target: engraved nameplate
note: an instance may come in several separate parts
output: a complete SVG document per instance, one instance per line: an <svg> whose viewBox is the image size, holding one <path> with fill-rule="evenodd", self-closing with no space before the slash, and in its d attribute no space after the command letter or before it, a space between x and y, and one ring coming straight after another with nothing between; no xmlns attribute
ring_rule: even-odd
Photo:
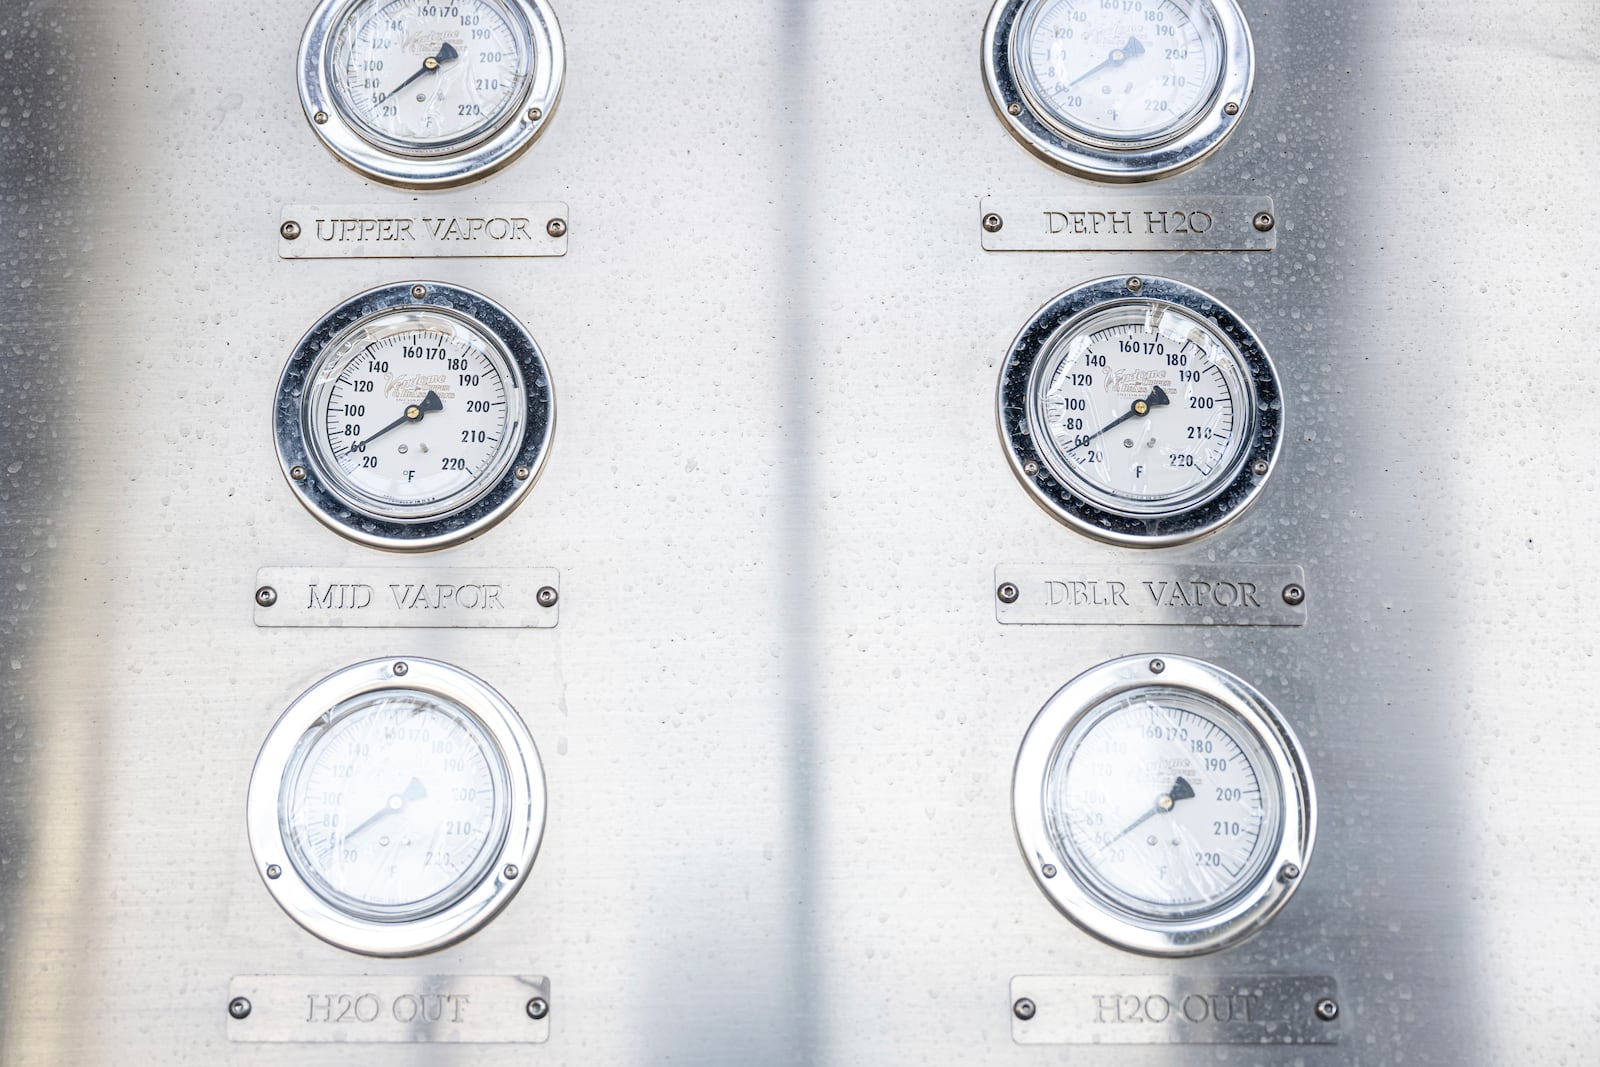
<svg viewBox="0 0 1600 1067"><path fill-rule="evenodd" d="M995 594L998 621L1003 624L1038 625L1141 625L1302 626L1307 620L1305 576L1300 566L1273 564L1197 564L1158 566L1071 564L1002 564L996 568Z"/></svg>
<svg viewBox="0 0 1600 1067"><path fill-rule="evenodd" d="M239 976L229 984L228 1037L234 1042L359 1043L544 1043L550 1036L550 984L548 978L535 976L450 976L383 977L359 976Z"/></svg>
<svg viewBox="0 0 1600 1067"><path fill-rule="evenodd" d="M1140 1044L1312 1045L1337 1044L1340 1037L1337 985L1332 978L1287 976L1234 978L1138 977L1063 977L1019 976L1012 980L1013 1038L1019 1044L1060 1045L1097 1044ZM1031 1002L1032 1016L1023 1020L1017 1007L1020 1000Z"/></svg>
<svg viewBox="0 0 1600 1067"><path fill-rule="evenodd" d="M257 571L254 622L261 627L440 628L554 628L559 615L559 572L551 568L437 568L268 567Z"/></svg>
<svg viewBox="0 0 1600 1067"><path fill-rule="evenodd" d="M1270 251L1276 248L1279 226L1271 197L1212 196L1109 197L1064 194L1048 198L987 198L982 201L980 219L983 248L988 251Z"/></svg>
<svg viewBox="0 0 1600 1067"><path fill-rule="evenodd" d="M433 202L327 206L291 205L283 210L279 232L279 255L286 259L518 257L565 256L568 246L568 206L559 202L448 204Z"/></svg>

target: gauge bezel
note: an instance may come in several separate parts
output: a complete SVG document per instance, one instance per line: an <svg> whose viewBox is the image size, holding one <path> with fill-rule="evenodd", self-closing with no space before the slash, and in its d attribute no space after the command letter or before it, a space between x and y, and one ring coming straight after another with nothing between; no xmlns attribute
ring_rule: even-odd
<svg viewBox="0 0 1600 1067"><path fill-rule="evenodd" d="M408 148L404 142L383 136L348 116L336 80L333 51L341 23L368 0L322 0L305 28L298 54L299 95L308 121L324 145L345 164L373 179L405 188L446 188L484 178L514 161L544 132L559 102L565 76L565 46L559 24L548 0L499 0L520 25L512 28L531 50L526 60L529 76L519 99L506 107L498 123L490 121L480 133L446 145Z"/></svg>
<svg viewBox="0 0 1600 1067"><path fill-rule="evenodd" d="M527 880L542 839L547 807L546 785L539 753L521 718L507 700L485 682L455 666L423 658L395 657L358 663L328 675L296 698L272 727L251 773L246 809L248 838L256 867L272 897L294 921L319 938L342 949L370 956L403 957L431 952L464 939L499 913ZM318 891L292 861L293 845L284 839L279 808L288 770L303 736L331 711L358 697L382 691L413 692L451 702L470 713L499 751L505 773L507 819L503 838L478 883L433 913L402 920L378 920L349 911Z"/></svg>
<svg viewBox="0 0 1600 1067"><path fill-rule="evenodd" d="M1240 317L1218 299L1191 286L1168 278L1119 276L1092 281L1062 293L1038 310L1014 339L1001 371L998 393L998 426L1012 471L1037 503L1056 519L1088 536L1128 547L1166 548L1200 537L1229 524L1258 499L1277 464L1282 445L1283 399L1277 371L1259 339ZM1217 332L1240 362L1239 372L1251 395L1243 413L1249 424L1239 429L1242 444L1226 472L1207 490L1172 508L1143 507L1113 508L1104 493L1091 500L1058 473L1058 457L1032 432L1050 357L1084 321L1113 305L1159 304L1180 309Z"/></svg>
<svg viewBox="0 0 1600 1067"><path fill-rule="evenodd" d="M1183 656L1156 654L1129 656L1095 666L1068 682L1046 702L1026 731L1015 764L1012 793L1013 822L1019 847L1034 879L1051 903L1082 930L1113 946L1148 956L1173 957L1200 955L1233 946L1256 934L1279 912L1302 883L1315 843L1316 821L1315 787L1302 747L1286 721L1259 691L1230 672L1207 662ZM1069 855L1056 847L1047 810L1050 773L1077 724L1113 699L1146 689L1186 690L1225 709L1256 738L1269 759L1279 790L1280 836L1271 858L1258 868L1255 881L1212 908L1197 910L1185 918L1163 920L1125 910L1109 901Z"/></svg>
<svg viewBox="0 0 1600 1067"><path fill-rule="evenodd" d="M280 465L292 490L309 511L331 529L366 546L397 551L422 551L446 547L474 538L506 517L529 493L548 457L555 423L555 403L549 370L539 347L525 327L504 308L477 292L432 281L397 283L359 294L330 311L299 341L281 377L274 407L274 434ZM524 411L506 417L508 430L520 420L523 437L489 481L460 494L461 503L414 518L384 513L339 488L341 478L325 469L326 460L312 438L311 420L320 416L307 409L316 391L312 382L323 359L335 356L341 340L375 320L412 311L428 311L463 320L495 345L513 379L506 384L509 396L519 391L524 398Z"/></svg>
<svg viewBox="0 0 1600 1067"><path fill-rule="evenodd" d="M1038 90L1019 75L1016 58L1026 50L1018 38L1024 15L1043 0L997 0L986 24L983 43L983 68L990 101L1011 135L1042 161L1076 176L1104 182L1131 183L1170 177L1194 166L1217 150L1239 125L1247 108L1254 82L1254 46L1248 23L1236 0L1195 0L1196 5L1206 9L1219 36L1219 69L1207 104L1160 135L1126 142L1095 136L1088 131L1059 122L1038 101Z"/></svg>

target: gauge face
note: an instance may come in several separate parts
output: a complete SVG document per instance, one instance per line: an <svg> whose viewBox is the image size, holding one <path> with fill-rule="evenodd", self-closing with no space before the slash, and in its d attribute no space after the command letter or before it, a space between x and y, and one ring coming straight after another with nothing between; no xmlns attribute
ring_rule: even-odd
<svg viewBox="0 0 1600 1067"><path fill-rule="evenodd" d="M1015 30L1023 47L1017 53L1022 84L1040 110L1066 128L1107 142L1138 144L1169 139L1193 124L1216 93L1221 71L1222 34L1205 0L1161 0L1105 5L1096 0L1036 0L1025 8Z"/></svg>
<svg viewBox="0 0 1600 1067"><path fill-rule="evenodd" d="M985 70L992 99L1014 135L1046 161L1082 176L1109 181L1135 181L1167 176L1194 164L1219 146L1237 125L1253 81L1253 48L1246 20L1234 0L998 0L985 35Z"/></svg>
<svg viewBox="0 0 1600 1067"><path fill-rule="evenodd" d="M317 134L342 160L371 177L402 186L439 187L475 180L510 162L539 135L558 101L564 75L564 47L555 17L546 0L461 0L447 5L404 0L323 0L302 38L299 63L301 100Z"/></svg>
<svg viewBox="0 0 1600 1067"><path fill-rule="evenodd" d="M345 114L369 138L403 153L434 151L476 142L503 125L522 99L530 80L532 52L528 28L519 10L499 0L459 0L447 5L404 0L375 3L363 0L350 7L335 29L331 51L334 97Z"/></svg>
<svg viewBox="0 0 1600 1067"><path fill-rule="evenodd" d="M537 752L520 719L504 698L471 674L435 661L414 659L360 663L330 675L292 703L268 736L252 776L247 816L253 850L270 891L289 914L319 937L355 951L378 955L410 955L452 943L488 921L515 893L536 853L544 820L544 785Z"/></svg>
<svg viewBox="0 0 1600 1067"><path fill-rule="evenodd" d="M304 735L286 771L281 799L281 819L292 862L303 877L352 914L383 920L430 914L458 899L478 883L503 839L508 813L505 808L506 774L502 758L483 728L466 709L431 694L408 688L365 693L336 708Z"/></svg>
<svg viewBox="0 0 1600 1067"><path fill-rule="evenodd" d="M1281 908L1303 877L1315 833L1313 786L1299 742L1277 711L1252 686L1211 664L1179 656L1137 656L1102 664L1080 675L1052 697L1030 727L1018 758L1012 801L1020 845L1047 897L1080 927L1120 947L1154 955L1189 955L1226 947L1258 931Z"/></svg>
<svg viewBox="0 0 1600 1067"><path fill-rule="evenodd" d="M1001 376L1000 417L1012 465L1030 491L1057 518L1095 536L1125 544L1159 546L1198 536L1229 522L1257 496L1274 465L1281 440L1281 399L1275 370L1255 335L1230 311L1209 295L1166 278L1120 278L1095 282L1063 294L1040 311L1017 338Z"/></svg>
<svg viewBox="0 0 1600 1067"><path fill-rule="evenodd" d="M347 536L381 547L412 549L440 547L475 535L516 505L533 481L547 452L554 411L547 371L531 335L505 311L476 293L431 283L393 286L354 298L328 314L301 342L280 383L278 410L279 453L292 485L315 514Z"/></svg>
<svg viewBox="0 0 1600 1067"><path fill-rule="evenodd" d="M1116 907L1152 918L1181 917L1216 909L1259 880L1263 865L1275 854L1280 823L1278 783L1260 740L1226 708L1197 694L1169 688L1151 687L1118 696L1090 712L1064 746L1047 775L1046 814L1056 845L1078 873Z"/></svg>

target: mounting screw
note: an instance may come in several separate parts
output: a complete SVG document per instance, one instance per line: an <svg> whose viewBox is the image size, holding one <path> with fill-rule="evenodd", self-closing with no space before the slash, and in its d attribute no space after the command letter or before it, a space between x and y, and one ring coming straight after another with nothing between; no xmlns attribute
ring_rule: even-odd
<svg viewBox="0 0 1600 1067"><path fill-rule="evenodd" d="M319 110L313 116L314 122L320 125L328 123L329 117L327 113Z"/></svg>
<svg viewBox="0 0 1600 1067"><path fill-rule="evenodd" d="M1024 473L1030 477L1038 474L1040 469L1039 464L1033 461L1028 461L1024 466Z"/></svg>
<svg viewBox="0 0 1600 1067"><path fill-rule="evenodd" d="M290 471L290 476L293 481L305 481L308 476L308 473L305 467L300 465L294 465Z"/></svg>
<svg viewBox="0 0 1600 1067"><path fill-rule="evenodd" d="M542 109L535 107L528 110L527 117L529 121L536 122L540 120L543 116Z"/></svg>
<svg viewBox="0 0 1600 1067"><path fill-rule="evenodd" d="M302 230L300 224L292 220L284 222L280 228L280 234L283 239L290 241L296 240L301 236Z"/></svg>
<svg viewBox="0 0 1600 1067"><path fill-rule="evenodd" d="M1263 233L1270 232L1275 226L1275 219L1273 215L1267 212L1261 212L1254 216L1253 222L1254 228Z"/></svg>
<svg viewBox="0 0 1600 1067"><path fill-rule="evenodd" d="M1046 864L1041 867L1041 872L1044 877L1048 879L1053 878L1057 875L1058 871L1056 867L1052 864Z"/></svg>
<svg viewBox="0 0 1600 1067"><path fill-rule="evenodd" d="M502 871L503 877L507 880L514 880L519 876L520 872L519 868L513 864L507 864Z"/></svg>
<svg viewBox="0 0 1600 1067"><path fill-rule="evenodd" d="M1128 279L1126 283L1126 288L1131 292L1138 293L1144 288L1144 281L1140 278L1136 276Z"/></svg>
<svg viewBox="0 0 1600 1067"><path fill-rule="evenodd" d="M1020 998L1013 1005L1013 1013L1017 1019L1024 1021L1030 1020L1036 1015L1037 1009L1035 1004L1030 998Z"/></svg>
<svg viewBox="0 0 1600 1067"><path fill-rule="evenodd" d="M555 606L559 599L559 593L553 586L546 586L539 589L536 596L537 603L542 607L547 608Z"/></svg>
<svg viewBox="0 0 1600 1067"><path fill-rule="evenodd" d="M257 604L264 608L271 608L277 601L278 595L275 589L269 586L264 586L256 590L254 599Z"/></svg>
<svg viewBox="0 0 1600 1067"><path fill-rule="evenodd" d="M1269 462L1263 459L1257 459L1252 466L1252 472L1257 476L1265 476L1268 472L1270 468Z"/></svg>
<svg viewBox="0 0 1600 1067"><path fill-rule="evenodd" d="M1294 881L1298 879L1302 872L1300 867L1292 862L1288 862L1281 867L1279 873L1279 880L1286 883Z"/></svg>
<svg viewBox="0 0 1600 1067"><path fill-rule="evenodd" d="M1338 1003L1330 998L1324 998L1315 1005L1315 1012L1318 1018L1326 1023L1337 1019L1340 1011Z"/></svg>
<svg viewBox="0 0 1600 1067"><path fill-rule="evenodd" d="M408 673L409 667L407 663L401 661L393 664L392 670L394 675L398 677L403 677Z"/></svg>
<svg viewBox="0 0 1600 1067"><path fill-rule="evenodd" d="M519 480L527 480L531 475L531 470L527 465L517 466L514 472L515 477Z"/></svg>
<svg viewBox="0 0 1600 1067"><path fill-rule="evenodd" d="M560 238L566 235L568 227L566 221L560 218L553 218L548 221L546 228L548 235L553 238Z"/></svg>
<svg viewBox="0 0 1600 1067"><path fill-rule="evenodd" d="M533 997L526 1003L526 1012L529 1018L535 1020L542 1020L549 1014L549 1004L543 997Z"/></svg>
<svg viewBox="0 0 1600 1067"><path fill-rule="evenodd" d="M416 300L424 299L428 293L426 286L419 284L412 286L411 294Z"/></svg>
<svg viewBox="0 0 1600 1067"><path fill-rule="evenodd" d="M1014 102L1008 106L1008 113L1013 116L1021 116L1023 109L1022 104Z"/></svg>
<svg viewBox="0 0 1600 1067"><path fill-rule="evenodd" d="M1236 102L1229 101L1225 106L1223 110L1225 114L1231 117L1239 114L1240 110L1240 105Z"/></svg>
<svg viewBox="0 0 1600 1067"><path fill-rule="evenodd" d="M1019 598L1020 592L1017 586L1013 583L1008 582L999 586L996 593L997 597L1002 603L1009 604L1015 603Z"/></svg>
<svg viewBox="0 0 1600 1067"><path fill-rule="evenodd" d="M276 864L270 864L266 869L266 874L268 879L275 880L281 877L282 873L282 868Z"/></svg>
<svg viewBox="0 0 1600 1067"><path fill-rule="evenodd" d="M1160 674L1164 672L1166 668L1164 660L1158 658L1150 661L1148 668L1153 674Z"/></svg>
<svg viewBox="0 0 1600 1067"><path fill-rule="evenodd" d="M1298 606L1305 601L1306 593L1303 587L1298 584L1289 584L1282 590L1282 598L1285 603L1291 606Z"/></svg>
<svg viewBox="0 0 1600 1067"><path fill-rule="evenodd" d="M985 231L992 233L997 233L1002 229L1004 224L1003 219L998 213L989 213L984 216L982 220L982 225Z"/></svg>
<svg viewBox="0 0 1600 1067"><path fill-rule="evenodd" d="M252 1013L252 1003L246 997L235 997L228 1003L228 1013L233 1019L242 1020L246 1018Z"/></svg>

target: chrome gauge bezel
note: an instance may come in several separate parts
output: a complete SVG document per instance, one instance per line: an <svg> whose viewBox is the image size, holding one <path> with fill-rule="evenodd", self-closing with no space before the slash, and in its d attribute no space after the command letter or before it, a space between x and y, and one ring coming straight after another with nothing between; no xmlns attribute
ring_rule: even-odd
<svg viewBox="0 0 1600 1067"><path fill-rule="evenodd" d="M381 134L351 116L339 84L333 51L344 21L373 0L322 0L308 23L298 53L299 94L308 121L325 146L345 164L375 180L406 188L447 188L484 178L515 160L545 131L559 100L565 77L565 44L558 22L549 0L500 0L517 24L512 30L529 51L525 61L530 74L518 98L501 112L499 119L471 136L440 146L413 145Z"/></svg>
<svg viewBox="0 0 1600 1067"><path fill-rule="evenodd" d="M1254 47L1248 23L1236 0L1193 0L1219 37L1219 71L1204 106L1181 118L1159 135L1133 140L1110 140L1061 121L1042 105L1038 90L1019 70L1018 58L1027 51L1019 36L1032 13L1046 0L997 0L986 24L983 43L983 69L990 100L1009 132L1028 150L1047 163L1076 176L1104 182L1131 183L1173 176L1195 165L1219 148L1238 126L1248 105L1254 83Z"/></svg>
<svg viewBox="0 0 1600 1067"><path fill-rule="evenodd" d="M1315 842L1316 808L1314 783L1301 745L1286 721L1258 690L1226 670L1204 661L1176 655L1137 655L1095 666L1070 681L1048 700L1029 727L1020 746L1013 777L1012 806L1017 842L1035 880L1051 903L1082 930L1114 946L1149 956L1175 957L1205 954L1235 945L1259 932L1302 884ZM1251 733L1270 763L1271 777L1276 778L1279 836L1269 858L1255 865L1254 881L1212 906L1171 919L1133 912L1110 899L1068 851L1058 847L1052 833L1048 791L1053 769L1079 724L1113 699L1146 690L1180 690L1221 708Z"/></svg>
<svg viewBox="0 0 1600 1067"><path fill-rule="evenodd" d="M252 770L246 807L248 837L256 868L276 903L303 928L328 943L353 952L380 957L412 956L443 948L468 936L498 914L526 881L541 842L547 807L546 786L540 756L530 734L512 705L484 681L455 666L422 658L400 657L362 662L332 673L297 697L272 727ZM364 695L397 691L422 694L466 711L497 750L506 791L502 828L491 853L475 866L476 883L444 896L425 912L379 919L370 909L352 907L320 888L300 870L293 844L287 840L280 814L283 793L303 738L336 709Z"/></svg>
<svg viewBox="0 0 1600 1067"><path fill-rule="evenodd" d="M1037 503L1056 519L1088 536L1130 547L1168 547L1211 533L1237 518L1260 495L1277 464L1282 445L1283 397L1276 369L1258 337L1237 314L1212 295L1168 278L1119 276L1090 282L1058 295L1035 314L1016 337L1003 364L998 391L998 420L1001 437L1013 472ZM1044 433L1033 432L1041 418L1041 395L1054 352L1088 319L1119 305L1162 305L1181 309L1215 332L1238 362L1238 372L1249 392L1246 407L1247 425L1236 430L1241 443L1226 469L1204 491L1169 508L1137 507L1076 485Z"/></svg>
<svg viewBox="0 0 1600 1067"><path fill-rule="evenodd" d="M456 286L431 281L395 283L355 296L327 313L298 343L280 379L274 407L274 435L281 469L298 499L326 526L351 539L371 547L401 551L421 551L446 547L474 538L507 516L528 494L547 460L554 429L555 405L548 365L530 333L510 312L481 294ZM384 508L340 487L342 482L313 427L316 380L323 360L335 357L344 342L370 324L415 310L463 321L492 343L511 380L507 384L509 395L522 398L509 423L520 427L521 440L503 449L493 469L451 506L422 509Z"/></svg>

